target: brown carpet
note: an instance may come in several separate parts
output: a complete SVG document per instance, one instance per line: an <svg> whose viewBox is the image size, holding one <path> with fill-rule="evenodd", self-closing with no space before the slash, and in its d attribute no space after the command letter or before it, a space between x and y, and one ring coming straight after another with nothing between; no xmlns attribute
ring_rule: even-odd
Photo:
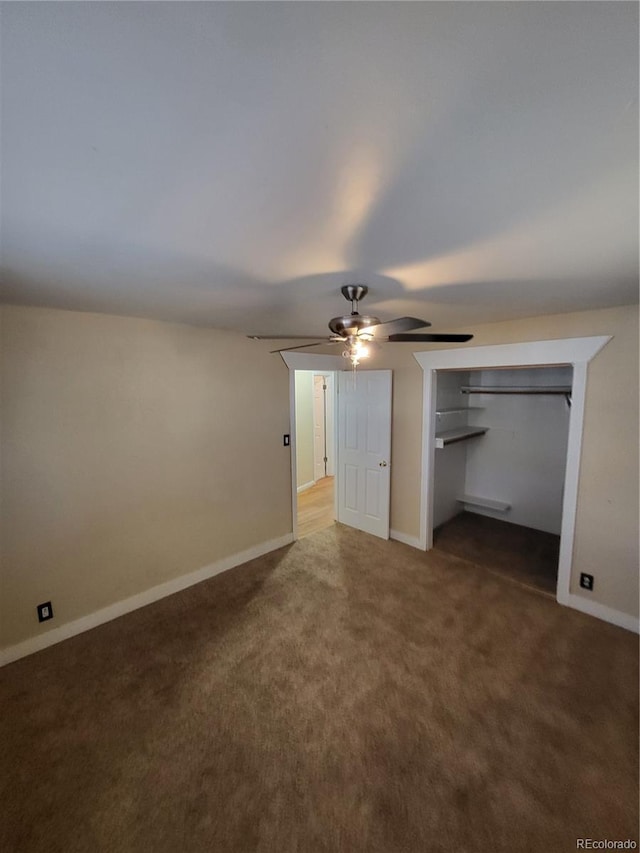
<svg viewBox="0 0 640 853"><path fill-rule="evenodd" d="M336 525L290 546L1 670L0 849L12 853L195 852L220 853L366 853L574 851L577 837L638 840L638 673L637 636L575 612L487 572L469 572L467 563L441 552L424 553Z"/></svg>
<svg viewBox="0 0 640 853"><path fill-rule="evenodd" d="M434 547L439 550L464 559L507 578L551 594L555 597L556 591L560 541L560 536L470 512L463 512L434 531Z"/></svg>

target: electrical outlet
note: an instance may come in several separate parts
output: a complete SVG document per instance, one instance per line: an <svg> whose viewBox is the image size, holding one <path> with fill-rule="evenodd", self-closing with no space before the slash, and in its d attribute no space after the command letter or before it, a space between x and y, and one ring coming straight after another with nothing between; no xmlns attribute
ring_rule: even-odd
<svg viewBox="0 0 640 853"><path fill-rule="evenodd" d="M37 607L38 618L39 622L43 622L53 618L53 612L51 603L50 601L39 605Z"/></svg>
<svg viewBox="0 0 640 853"><path fill-rule="evenodd" d="M582 573L580 575L580 587L590 591L592 591L594 587L594 579L593 575Z"/></svg>

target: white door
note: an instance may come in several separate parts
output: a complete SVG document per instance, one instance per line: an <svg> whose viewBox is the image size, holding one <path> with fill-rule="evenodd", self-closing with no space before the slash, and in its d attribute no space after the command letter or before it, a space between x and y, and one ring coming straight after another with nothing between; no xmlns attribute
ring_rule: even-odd
<svg viewBox="0 0 640 853"><path fill-rule="evenodd" d="M388 370L363 371L339 373L338 416L338 463L339 467L338 486L338 521L385 539L389 538L391 417L391 394L392 372Z"/></svg>
<svg viewBox="0 0 640 853"><path fill-rule="evenodd" d="M326 415L325 400L326 384L325 377L320 375L313 375L313 431L314 453L314 480L318 481L326 476L326 434L325 430L326 426Z"/></svg>

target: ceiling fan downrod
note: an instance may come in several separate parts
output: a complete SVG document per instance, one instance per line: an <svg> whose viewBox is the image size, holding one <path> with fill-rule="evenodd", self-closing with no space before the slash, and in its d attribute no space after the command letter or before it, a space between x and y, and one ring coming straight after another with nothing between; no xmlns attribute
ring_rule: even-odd
<svg viewBox="0 0 640 853"><path fill-rule="evenodd" d="M368 292L368 288L366 285L358 284L352 284L350 285L345 285L341 287L341 292L346 299L351 302L351 311L353 315L357 313L357 307L360 300L365 297Z"/></svg>

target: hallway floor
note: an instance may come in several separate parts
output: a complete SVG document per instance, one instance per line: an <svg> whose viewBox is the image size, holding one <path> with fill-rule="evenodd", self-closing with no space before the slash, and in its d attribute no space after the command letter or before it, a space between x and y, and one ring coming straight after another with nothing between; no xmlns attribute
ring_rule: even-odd
<svg viewBox="0 0 640 853"><path fill-rule="evenodd" d="M329 476L321 479L312 487L298 494L297 502L298 506L297 518L298 528L298 538L320 531L334 524L334 476Z"/></svg>

